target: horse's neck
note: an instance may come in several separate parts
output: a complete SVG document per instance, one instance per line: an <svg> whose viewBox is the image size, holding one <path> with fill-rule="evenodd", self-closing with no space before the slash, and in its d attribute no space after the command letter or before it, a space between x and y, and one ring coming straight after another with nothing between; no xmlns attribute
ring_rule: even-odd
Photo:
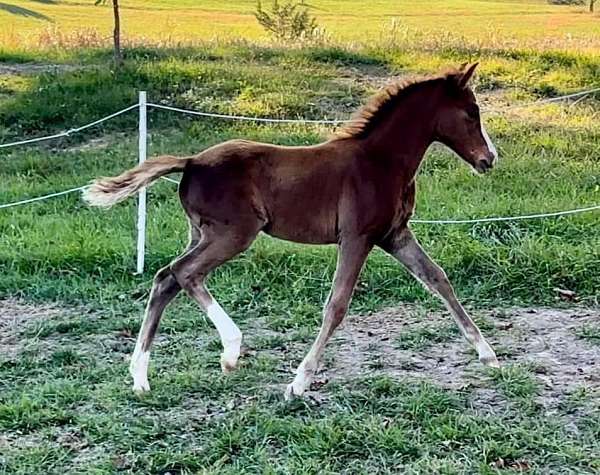
<svg viewBox="0 0 600 475"><path fill-rule="evenodd" d="M435 90L416 90L402 99L395 108L370 135L366 141L366 146L371 155L375 156L377 160L382 160L388 162L390 173L402 175L403 181L411 182L418 170L427 149L433 140L434 123L437 106L437 95Z"/></svg>

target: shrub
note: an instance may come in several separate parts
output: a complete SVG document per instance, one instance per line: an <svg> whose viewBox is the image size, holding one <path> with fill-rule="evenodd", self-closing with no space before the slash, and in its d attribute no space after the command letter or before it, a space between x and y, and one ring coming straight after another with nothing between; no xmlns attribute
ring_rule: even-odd
<svg viewBox="0 0 600 475"><path fill-rule="evenodd" d="M280 4L277 0L273 0L270 11L263 10L260 0L259 0L255 14L256 19L262 27L279 41L286 42L291 42L303 39L309 39L315 36L318 30L318 26L315 17L310 15L306 6L301 3L295 3L290 1Z"/></svg>
<svg viewBox="0 0 600 475"><path fill-rule="evenodd" d="M548 0L546 1L550 4L557 5L584 5L586 2L586 0Z"/></svg>

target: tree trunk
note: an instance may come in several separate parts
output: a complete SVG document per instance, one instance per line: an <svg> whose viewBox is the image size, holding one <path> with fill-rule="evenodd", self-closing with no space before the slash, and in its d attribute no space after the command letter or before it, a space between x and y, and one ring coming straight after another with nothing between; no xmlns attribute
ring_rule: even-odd
<svg viewBox="0 0 600 475"><path fill-rule="evenodd" d="M116 66L119 67L123 65L123 60L121 51L120 38L120 20L119 7L118 0L112 0L113 7L114 23L113 39L114 41L114 58Z"/></svg>
<svg viewBox="0 0 600 475"><path fill-rule="evenodd" d="M596 0L590 0L589 5L589 12L592 13L594 12L594 5Z"/></svg>

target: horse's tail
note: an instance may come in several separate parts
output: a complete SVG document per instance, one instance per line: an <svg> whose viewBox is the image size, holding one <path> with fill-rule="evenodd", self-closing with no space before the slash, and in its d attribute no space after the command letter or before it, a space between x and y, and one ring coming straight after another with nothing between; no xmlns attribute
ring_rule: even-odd
<svg viewBox="0 0 600 475"><path fill-rule="evenodd" d="M160 177L169 173L183 170L190 158L182 158L166 155L150 159L116 177L103 177L96 180L83 192L83 199L90 205L108 208L132 195L141 188L148 185L156 180Z"/></svg>

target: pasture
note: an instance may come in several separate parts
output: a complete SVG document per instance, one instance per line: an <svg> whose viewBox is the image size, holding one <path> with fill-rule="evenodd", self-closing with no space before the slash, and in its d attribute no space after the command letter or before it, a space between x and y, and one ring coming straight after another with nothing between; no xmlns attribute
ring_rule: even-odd
<svg viewBox="0 0 600 475"><path fill-rule="evenodd" d="M320 378L307 399L285 403L282 392L316 333L335 264L334 248L302 246L263 237L239 258L219 269L208 282L211 290L244 332L246 349L240 370L227 376L220 373L218 335L189 299L181 295L165 314L152 355L149 394L139 397L131 393L127 367L154 272L178 254L187 243L187 228L173 184L161 181L149 190L147 271L135 276L135 200L105 212L87 208L76 194L0 211L0 473L517 473L594 473L600 470L599 322L600 230L598 211L542 220L452 225L414 224L413 229L428 252L445 268L457 292L499 354L502 371L484 370L440 305L394 261L378 251L370 255L344 327L330 343ZM9 1L21 14L0 7L0 12L0 139L0 143L53 133L91 121L136 102L138 89L147 90L150 100L192 109L268 117L345 118L373 91L396 75L427 72L473 59L481 61L476 90L488 112L483 116L502 157L499 166L485 177L474 176L464 163L439 146L430 150L418 178L417 217L427 219L505 216L578 208L600 203L599 93L576 100L519 109L509 107L600 85L600 19L579 7L549 5L541 1L521 1L375 2L316 0L314 13L330 35L317 44L287 47L268 41L252 17L254 2L132 2L122 5L126 60L123 69L114 71L107 43L111 22L109 8L78 2ZM132 166L137 158L137 118L135 112L80 134L39 145L0 150L0 204L79 186L100 175L112 175ZM331 129L312 125L266 125L193 118L155 110L149 116L149 154L191 154L229 138L240 137L283 144L311 144L325 139ZM398 16L400 27L389 25Z"/></svg>

